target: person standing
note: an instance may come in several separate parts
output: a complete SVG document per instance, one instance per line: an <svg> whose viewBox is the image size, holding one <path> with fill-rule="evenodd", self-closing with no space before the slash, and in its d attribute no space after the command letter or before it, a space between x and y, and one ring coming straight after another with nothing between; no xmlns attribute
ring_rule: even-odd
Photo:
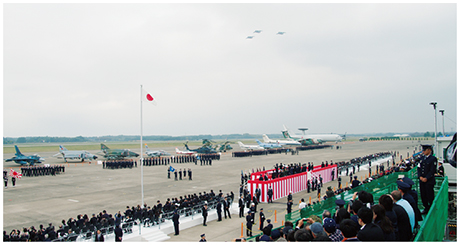
<svg viewBox="0 0 460 245"><path fill-rule="evenodd" d="M224 215L226 219L227 214L230 219L231 219L230 210L229 212L230 203L228 199L227 198L226 196L224 199Z"/></svg>
<svg viewBox="0 0 460 245"><path fill-rule="evenodd" d="M175 181L179 180L178 179L178 176L177 171L174 171Z"/></svg>
<svg viewBox="0 0 460 245"><path fill-rule="evenodd" d="M206 203L202 208L203 225L203 226L207 226L206 222L208 214L208 207Z"/></svg>
<svg viewBox="0 0 460 245"><path fill-rule="evenodd" d="M175 236L179 235L179 219L180 217L177 211L177 210L178 209L174 210L174 214L172 219L174 224Z"/></svg>
<svg viewBox="0 0 460 245"><path fill-rule="evenodd" d="M273 198L273 190L270 185L269 188L267 192L268 198L268 203L273 203L272 196Z"/></svg>
<svg viewBox="0 0 460 245"><path fill-rule="evenodd" d="M222 220L222 205L221 201L218 201L216 208L217 212L217 216L218 216L217 222L223 221Z"/></svg>
<svg viewBox="0 0 460 245"><path fill-rule="evenodd" d="M338 189L341 189L341 176L338 176L337 181L338 179Z"/></svg>
<svg viewBox="0 0 460 245"><path fill-rule="evenodd" d="M16 179L16 177L12 176L12 183L13 187L15 187Z"/></svg>
<svg viewBox="0 0 460 245"><path fill-rule="evenodd" d="M291 198L287 203L287 212L288 214L292 212L292 209L293 201Z"/></svg>
<svg viewBox="0 0 460 245"><path fill-rule="evenodd" d="M244 207L245 205L244 200L242 195L241 194L238 204L239 202L239 218L245 217L244 216Z"/></svg>
<svg viewBox="0 0 460 245"><path fill-rule="evenodd" d="M265 216L263 212L263 208L261 208L259 213L259 217L260 223L259 230L262 230L264 226Z"/></svg>
<svg viewBox="0 0 460 245"><path fill-rule="evenodd" d="M167 172L168 179L170 179L170 174L171 170L170 172L170 167L168 167Z"/></svg>
<svg viewBox="0 0 460 245"><path fill-rule="evenodd" d="M119 224L118 224L115 229L114 231L115 235L115 242L121 242L122 240L123 233L122 229L121 229Z"/></svg>
<svg viewBox="0 0 460 245"><path fill-rule="evenodd" d="M8 176L6 175L4 175L4 180L5 190L7 188L8 182Z"/></svg>
<svg viewBox="0 0 460 245"><path fill-rule="evenodd" d="M189 180L192 180L192 170L189 168L188 170Z"/></svg>
<svg viewBox="0 0 460 245"><path fill-rule="evenodd" d="M252 236L252 226L254 222L254 219L251 213L251 211L248 211L248 213L246 217L247 224L246 222L247 230L247 236L250 237Z"/></svg>
<svg viewBox="0 0 460 245"><path fill-rule="evenodd" d="M418 175L420 186L420 192L423 205L426 208L420 213L427 214L431 206L434 199L434 192L435 178L434 176L436 172L436 165L437 159L432 154L432 145L422 145L422 149L423 157L418 167Z"/></svg>

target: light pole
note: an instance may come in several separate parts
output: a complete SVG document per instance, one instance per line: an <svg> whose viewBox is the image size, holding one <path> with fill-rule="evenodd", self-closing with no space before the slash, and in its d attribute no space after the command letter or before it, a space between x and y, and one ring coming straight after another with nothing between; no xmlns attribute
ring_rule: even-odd
<svg viewBox="0 0 460 245"><path fill-rule="evenodd" d="M443 132L442 130L443 134L443 137L446 137L444 127L444 111L446 110L440 109L439 112L441 113L442 117L442 128Z"/></svg>
<svg viewBox="0 0 460 245"><path fill-rule="evenodd" d="M432 105L433 105L434 110L435 114L435 133L434 137L435 141L435 147L434 152L436 155L437 151L437 117L436 108L437 102L433 101L429 104Z"/></svg>

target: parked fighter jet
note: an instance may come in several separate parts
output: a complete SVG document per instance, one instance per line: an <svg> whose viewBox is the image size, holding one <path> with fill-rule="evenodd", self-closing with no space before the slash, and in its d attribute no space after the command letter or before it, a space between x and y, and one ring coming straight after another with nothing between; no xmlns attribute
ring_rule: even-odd
<svg viewBox="0 0 460 245"><path fill-rule="evenodd" d="M269 138L266 134L263 134L264 143L275 143L279 144L283 146L299 146L302 144L296 141L291 139L285 140L273 140Z"/></svg>
<svg viewBox="0 0 460 245"><path fill-rule="evenodd" d="M91 160L91 159L95 160L98 158L97 156L92 154L87 151L82 150L78 151L70 151L61 145L59 145L59 151L61 151L53 156L56 156L60 154L61 154L65 161L66 163L68 159L73 160L80 160L80 158L83 163L85 159Z"/></svg>
<svg viewBox="0 0 460 245"><path fill-rule="evenodd" d="M258 146L260 146L266 149L279 148L283 147L279 144L275 143L263 143L258 140L255 141L260 145Z"/></svg>
<svg viewBox="0 0 460 245"><path fill-rule="evenodd" d="M46 159L42 158L37 154L32 155L28 156L23 155L20 151L18 147L15 144L15 148L16 152L14 157L4 160L7 162L13 161L18 164L23 165L30 164L28 165L33 165L36 163L40 163Z"/></svg>
<svg viewBox="0 0 460 245"><path fill-rule="evenodd" d="M147 144L145 144L146 152L144 153L150 157L166 156L170 156L172 154L165 152L167 151L162 150L154 151L150 150Z"/></svg>
<svg viewBox="0 0 460 245"><path fill-rule="evenodd" d="M104 157L108 159L123 159L127 157L137 157L140 155L136 153L131 151L128 149L109 149L106 145L102 144L101 145L101 151L104 153Z"/></svg>
<svg viewBox="0 0 460 245"><path fill-rule="evenodd" d="M179 150L176 146L175 150L176 148L176 154L182 154L191 155L196 153L192 151L183 151Z"/></svg>

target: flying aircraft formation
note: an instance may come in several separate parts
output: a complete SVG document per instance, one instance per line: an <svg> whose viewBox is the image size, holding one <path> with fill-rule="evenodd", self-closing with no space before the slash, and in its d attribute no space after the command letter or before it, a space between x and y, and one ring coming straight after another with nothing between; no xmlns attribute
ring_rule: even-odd
<svg viewBox="0 0 460 245"><path fill-rule="evenodd" d="M112 159L116 160L123 159L127 157L137 157L140 155L136 153L131 151L128 149L111 149L105 145L103 144L101 144L101 150L104 154L103 156L108 159Z"/></svg>
<svg viewBox="0 0 460 245"><path fill-rule="evenodd" d="M16 152L14 157L4 160L7 162L13 161L18 164L23 165L30 164L28 165L33 165L36 163L40 163L43 161L45 161L45 159L40 157L38 154L27 156L21 153L16 144L15 147Z"/></svg>
<svg viewBox="0 0 460 245"><path fill-rule="evenodd" d="M52 156L56 157L56 156L61 155L65 162L67 162L68 159L73 160L81 160L82 162L86 159L91 160L91 159L95 160L98 158L97 156L92 154L87 151L82 150L78 151L70 151L61 145L59 145L59 150L60 152ZM59 158L61 158L62 157L57 157Z"/></svg>
<svg viewBox="0 0 460 245"><path fill-rule="evenodd" d="M168 156L172 155L171 154L163 150L154 151L149 149L148 145L146 144L145 143L146 152L144 153L150 157Z"/></svg>
<svg viewBox="0 0 460 245"><path fill-rule="evenodd" d="M260 34L262 31L263 30L256 30L252 33ZM283 35L286 33L284 32L280 31L275 34L277 35ZM252 39L256 36L253 35L249 35L251 36L247 36L246 39Z"/></svg>

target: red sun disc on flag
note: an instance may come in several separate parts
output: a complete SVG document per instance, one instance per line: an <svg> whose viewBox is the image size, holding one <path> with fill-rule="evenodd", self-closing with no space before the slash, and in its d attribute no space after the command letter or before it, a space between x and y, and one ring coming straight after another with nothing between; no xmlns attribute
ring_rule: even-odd
<svg viewBox="0 0 460 245"><path fill-rule="evenodd" d="M148 101L152 101L155 99L149 94L148 95L147 93L146 98Z"/></svg>

